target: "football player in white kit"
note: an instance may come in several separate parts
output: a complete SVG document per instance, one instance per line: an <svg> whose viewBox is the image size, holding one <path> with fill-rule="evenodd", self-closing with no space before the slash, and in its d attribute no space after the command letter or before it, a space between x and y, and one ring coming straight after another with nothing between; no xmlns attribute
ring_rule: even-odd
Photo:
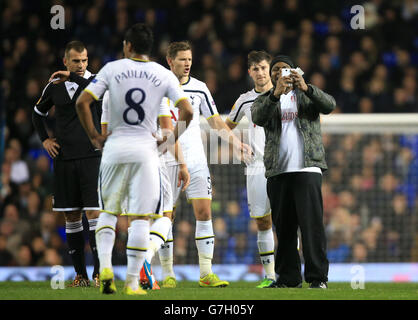
<svg viewBox="0 0 418 320"><path fill-rule="evenodd" d="M162 194L162 210L163 216L157 214L152 217L150 232L150 240L148 249L145 256L144 266L140 272L140 283L142 288L156 290L160 289L159 285L152 273L151 264L153 257L160 247L166 242L171 230L173 205L173 197L171 179L166 168L164 153L168 150L174 154L175 158L178 162L178 175L174 179L174 183L177 183L177 187L183 186L181 191L184 191L188 186L190 182L190 176L181 151L181 147L177 141L174 147L162 148L160 155L160 167ZM160 129L157 135L158 139L163 140L174 128L171 120L171 116L169 106L161 104L158 119ZM103 97L102 103L101 130L102 134L106 135L108 131L107 129L109 121L109 91L106 91Z"/></svg>
<svg viewBox="0 0 418 320"><path fill-rule="evenodd" d="M192 51L189 42L174 42L169 45L167 52L167 61L173 73L177 76L183 89L187 95L192 105L194 114L192 122L179 140L190 175L190 184L186 191L186 196L193 208L196 220L195 239L199 257L200 276L199 287L224 287L230 284L226 281L220 280L217 275L212 272L212 263L215 238L213 230L211 209L212 191L211 178L201 137L200 122L200 112L205 117L212 128L217 129L223 139L232 137L234 147L241 152L247 154L251 152L249 147L241 142L224 123L217 111L215 103L205 83L190 76L190 72L192 64ZM173 245L162 247L159 252L163 276L163 287L176 287L176 281L173 269ZM166 153L167 160L166 164L173 182L177 174L177 161L171 157L170 153ZM163 99L162 103L169 105L172 116L173 124L179 122L179 109L175 107L172 99ZM173 191L174 207L181 191L177 186L173 185Z"/></svg>
<svg viewBox="0 0 418 320"><path fill-rule="evenodd" d="M173 100L180 111L180 118L188 127L193 115L191 106L176 77L168 70L157 63L148 61L153 42L152 30L144 24L135 24L126 32L123 45L124 59L108 63L103 67L77 100L76 107L79 118L93 145L103 150L99 176L99 195L101 210L96 231L97 248L100 262L100 292L107 294L116 293L111 259L118 214L127 216L130 223L127 244L127 273L123 293L131 295L147 294L139 285L139 271L143 264L149 243L149 216L162 214L162 190L156 136L160 100L165 96ZM108 129L111 135L105 136L98 133L92 122L90 104L93 100L102 97L106 90L109 90L109 118ZM177 126L173 133L175 142L182 132Z"/></svg>
<svg viewBox="0 0 418 320"><path fill-rule="evenodd" d="M265 279L256 287L261 288L268 287L276 278L274 267L274 236L272 228L272 222L269 198L267 194L267 181L265 177L265 169L263 160L265 141L265 137L264 128L257 126L252 122L251 113L251 106L253 101L257 98L259 94L268 90L273 87L269 73L271 58L269 54L263 51L251 51L248 56L248 72L253 81L255 87L251 90L241 95L236 101L226 120L226 124L232 129L236 127L240 121L245 116L248 120L248 129L250 145L254 152L254 158L252 162L247 164L246 173L247 195L250 216L255 219L258 228L257 241L260 257L265 273Z"/></svg>

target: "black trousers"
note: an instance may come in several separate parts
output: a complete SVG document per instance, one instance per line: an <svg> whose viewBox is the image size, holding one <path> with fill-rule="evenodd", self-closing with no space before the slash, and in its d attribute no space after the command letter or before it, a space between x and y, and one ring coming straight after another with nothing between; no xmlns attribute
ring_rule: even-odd
<svg viewBox="0 0 418 320"><path fill-rule="evenodd" d="M276 229L278 241L275 264L275 271L279 275L278 282L290 286L294 286L302 282L300 257L297 247L297 231L299 226L301 231L303 256L305 264L304 277L306 282L310 283L314 281L328 281L328 274L329 264L326 254L326 239L323 221L323 207L321 187L322 181L322 175L318 173L305 172L283 173L267 179L267 190L271 206L273 223Z"/></svg>

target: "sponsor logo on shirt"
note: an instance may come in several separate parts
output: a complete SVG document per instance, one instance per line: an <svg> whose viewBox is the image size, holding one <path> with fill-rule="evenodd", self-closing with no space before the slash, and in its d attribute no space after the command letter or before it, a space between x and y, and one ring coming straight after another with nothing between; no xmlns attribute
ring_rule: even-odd
<svg viewBox="0 0 418 320"><path fill-rule="evenodd" d="M296 112L292 111L287 111L289 112L283 112L282 115L282 119L281 117L282 122L288 122L293 121L297 118L298 114L297 110Z"/></svg>

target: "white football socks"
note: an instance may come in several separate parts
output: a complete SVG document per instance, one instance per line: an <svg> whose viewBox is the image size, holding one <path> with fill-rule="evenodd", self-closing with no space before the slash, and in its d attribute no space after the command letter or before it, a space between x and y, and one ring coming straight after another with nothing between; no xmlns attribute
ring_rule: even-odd
<svg viewBox="0 0 418 320"><path fill-rule="evenodd" d="M88 219L89 229L89 231L95 231L97 226L98 220L98 218L93 218L95 219Z"/></svg>
<svg viewBox="0 0 418 320"><path fill-rule="evenodd" d="M274 267L274 237L272 228L264 231L258 231L257 236L257 243L259 251L261 262L263 266L266 276L269 279L275 280L276 279Z"/></svg>
<svg viewBox="0 0 418 320"><path fill-rule="evenodd" d="M162 270L162 279L166 279L166 277L171 277L175 278L175 274L173 268L173 242L172 225L171 225L168 233L166 243L162 244L158 252Z"/></svg>
<svg viewBox="0 0 418 320"><path fill-rule="evenodd" d="M96 228L96 244L98 253L98 257L100 262L100 272L105 268L112 268L112 252L115 239L115 229L117 221L117 216L102 212L99 217Z"/></svg>
<svg viewBox="0 0 418 320"><path fill-rule="evenodd" d="M150 228L150 238L149 247L146 254L146 258L147 262L151 263L153 258L155 254L161 247L166 241L172 224L170 219L164 216L154 221L154 222Z"/></svg>
<svg viewBox="0 0 418 320"><path fill-rule="evenodd" d="M148 248L149 242L149 232L150 228L148 220L135 220L131 222L128 234L127 247L127 273L125 285L129 286L134 291L139 288L139 274L145 259L145 255Z"/></svg>
<svg viewBox="0 0 418 320"><path fill-rule="evenodd" d="M195 236L199 259L200 274L200 278L202 278L211 273L212 273L212 263L214 248L214 235L213 231L212 220L204 221L200 221L196 220L196 227Z"/></svg>
<svg viewBox="0 0 418 320"><path fill-rule="evenodd" d="M76 233L81 232L83 231L83 227L82 220L78 220L80 221L71 222L67 221L65 223L65 231L67 234L70 233Z"/></svg>

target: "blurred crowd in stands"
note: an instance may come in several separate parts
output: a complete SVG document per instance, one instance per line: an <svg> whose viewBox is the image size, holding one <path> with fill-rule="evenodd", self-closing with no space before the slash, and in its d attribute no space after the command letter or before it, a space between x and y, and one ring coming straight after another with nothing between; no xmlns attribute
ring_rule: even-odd
<svg viewBox="0 0 418 320"><path fill-rule="evenodd" d="M418 113L418 0L320 1L298 0L191 0L161 1L98 0L50 1L6 0L0 3L1 16L0 99L1 113L0 250L0 266L16 265L20 266L70 264L65 242L64 215L52 212L52 163L33 129L31 118L32 110L51 74L64 68L62 60L65 43L75 39L83 41L88 48L90 72L96 73L107 62L122 57L122 40L126 28L136 22L147 22L155 32L155 43L152 59L166 66L165 51L170 41L189 40L194 47L192 74L206 83L212 93L220 113L228 113L237 97L252 86L247 73L246 56L250 50L265 50L273 56L280 53L288 54L305 73L304 79L335 96L340 113ZM386 135L328 135L323 136L330 170L324 174L323 196L330 262L399 262L418 261L417 207L416 198L418 183L418 136ZM224 165L212 170L215 193L213 205L216 240L215 263L258 263L255 224L248 216L246 201L244 169L242 165ZM194 221L191 209L182 198L175 226L175 263L198 263L194 240ZM114 263L125 264L127 221L119 218ZM50 24L52 6L57 4L65 7L65 30L52 30ZM351 29L350 22L354 14L349 9L356 4L361 4L365 11L365 29ZM48 120L51 129L54 125L53 110Z"/></svg>

